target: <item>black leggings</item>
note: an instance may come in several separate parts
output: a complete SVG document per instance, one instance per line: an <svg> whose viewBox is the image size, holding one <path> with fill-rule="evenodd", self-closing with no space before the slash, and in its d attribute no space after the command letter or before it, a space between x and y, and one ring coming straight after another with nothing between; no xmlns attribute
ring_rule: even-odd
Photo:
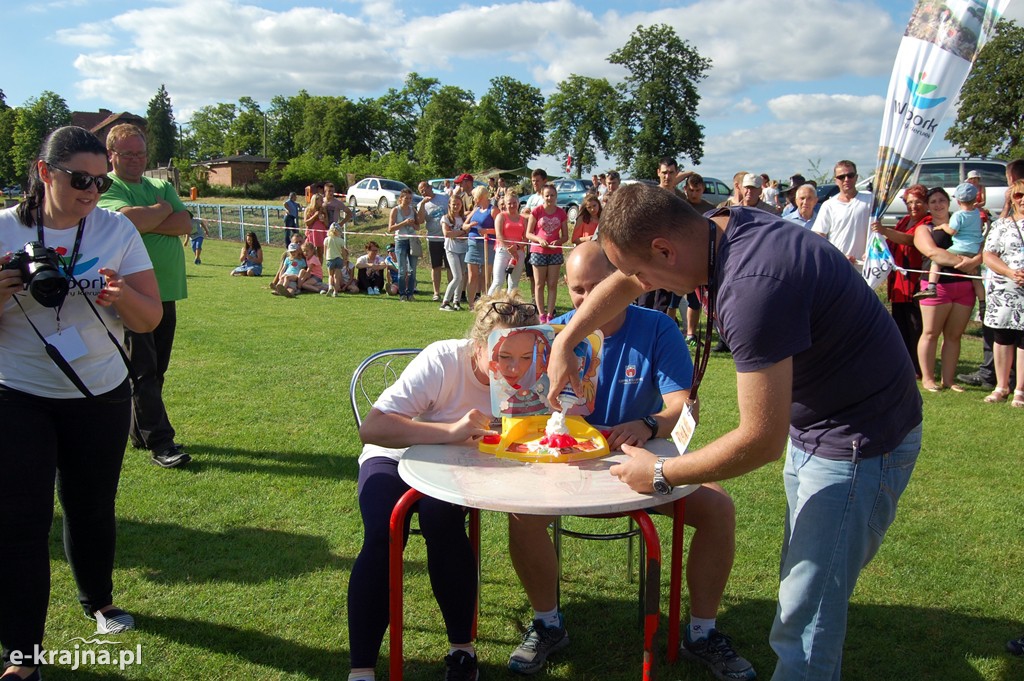
<svg viewBox="0 0 1024 681"><path fill-rule="evenodd" d="M389 624L389 527L392 510L409 487L397 474L397 461L384 457L372 457L360 465L358 485L358 499L364 527L363 545L352 569L348 592L348 622L351 668L375 668L384 634ZM470 642L477 595L476 568L473 550L465 531L466 509L425 496L417 505L420 527L427 546L427 566L432 588L444 619L449 643Z"/></svg>
<svg viewBox="0 0 1024 681"><path fill-rule="evenodd" d="M42 646L50 587L50 563L48 538L52 522L54 483L63 510L64 548L79 591L78 598L87 614L112 604L112 574L115 550L115 499L131 416L130 390L126 380L120 387L96 398L58 399L38 397L0 386L0 416L5 426L0 442L0 477L5 489L0 504L0 642L3 646L3 660L7 662L15 649L29 658L34 646Z"/></svg>

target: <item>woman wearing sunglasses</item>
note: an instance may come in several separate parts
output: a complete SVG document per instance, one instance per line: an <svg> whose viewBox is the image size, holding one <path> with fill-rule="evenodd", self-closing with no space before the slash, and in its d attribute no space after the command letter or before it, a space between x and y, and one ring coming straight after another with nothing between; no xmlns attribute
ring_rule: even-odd
<svg viewBox="0 0 1024 681"><path fill-rule="evenodd" d="M372 681L384 634L388 626L389 522L395 504L410 487L398 476L398 463L406 448L414 444L459 443L491 434L491 402L488 372L488 337L493 329L521 327L538 324L537 307L521 300L517 291L481 298L475 308L475 320L468 339L438 341L426 347L408 366L397 380L378 397L359 430L364 446L359 460L358 501L364 527L363 545L352 569L348 594L348 622L351 670L349 681ZM465 530L465 508L427 497L418 502L419 524L427 546L427 567L433 591L441 610L450 647L445 659L447 680L477 679L477 662L471 634L476 602L476 568L473 551Z"/></svg>
<svg viewBox="0 0 1024 681"><path fill-rule="evenodd" d="M3 647L3 681L40 678L39 670L31 666L33 650L42 646L49 595L49 533L53 516L54 484L63 509L65 549L85 614L96 621L97 633L115 634L135 627L131 616L114 606L112 576L115 548L115 498L131 415L127 362L118 343L126 328L146 332L156 327L163 313L150 259L135 228L125 216L95 207L101 193L110 187L105 148L94 135L79 127L59 128L48 137L30 170L28 198L19 206L0 211L0 363L0 420L8 426L0 440L0 479L5 489L0 517L0 641ZM68 293L51 298L36 297L42 282L50 289L65 289Z"/></svg>

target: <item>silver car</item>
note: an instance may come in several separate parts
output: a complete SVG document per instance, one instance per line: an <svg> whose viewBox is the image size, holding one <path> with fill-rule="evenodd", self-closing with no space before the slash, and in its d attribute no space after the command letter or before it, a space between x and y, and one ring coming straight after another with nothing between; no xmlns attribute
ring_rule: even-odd
<svg viewBox="0 0 1024 681"><path fill-rule="evenodd" d="M373 177L369 177L361 180L349 188L348 195L349 206L354 209L358 207L375 208L382 211L389 210L397 205L398 197L402 190L409 188L405 183L395 180ZM413 205L417 205L423 197L413 193Z"/></svg>

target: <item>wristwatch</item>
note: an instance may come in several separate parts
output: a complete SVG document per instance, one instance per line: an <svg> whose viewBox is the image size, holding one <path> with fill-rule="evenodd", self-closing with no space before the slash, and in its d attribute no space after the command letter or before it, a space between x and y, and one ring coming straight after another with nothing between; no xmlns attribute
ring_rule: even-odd
<svg viewBox="0 0 1024 681"><path fill-rule="evenodd" d="M652 438L656 438L658 433L659 425L656 419L651 415L646 415L642 420L651 430L652 435L651 436Z"/></svg>
<svg viewBox="0 0 1024 681"><path fill-rule="evenodd" d="M662 495L667 495L672 492L673 486L668 483L663 473L663 465L667 459L663 457L657 460L654 467L653 484L653 488L656 493Z"/></svg>

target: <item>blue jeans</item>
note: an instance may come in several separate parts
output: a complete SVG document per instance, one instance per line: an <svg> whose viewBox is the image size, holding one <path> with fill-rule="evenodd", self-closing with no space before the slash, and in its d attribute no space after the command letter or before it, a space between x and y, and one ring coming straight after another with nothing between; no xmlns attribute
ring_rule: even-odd
<svg viewBox="0 0 1024 681"><path fill-rule="evenodd" d="M415 289L416 283L416 266L418 257L411 255L410 248L411 243L409 239L396 239L396 256L399 270L398 277L399 296L412 296Z"/></svg>
<svg viewBox="0 0 1024 681"><path fill-rule="evenodd" d="M849 601L861 569L874 557L895 517L898 500L906 488L920 452L922 431L920 423L889 453L855 462L830 460L812 456L790 444L784 470L787 512L781 558L779 600L769 642L778 656L773 681L820 680L839 680Z"/></svg>

